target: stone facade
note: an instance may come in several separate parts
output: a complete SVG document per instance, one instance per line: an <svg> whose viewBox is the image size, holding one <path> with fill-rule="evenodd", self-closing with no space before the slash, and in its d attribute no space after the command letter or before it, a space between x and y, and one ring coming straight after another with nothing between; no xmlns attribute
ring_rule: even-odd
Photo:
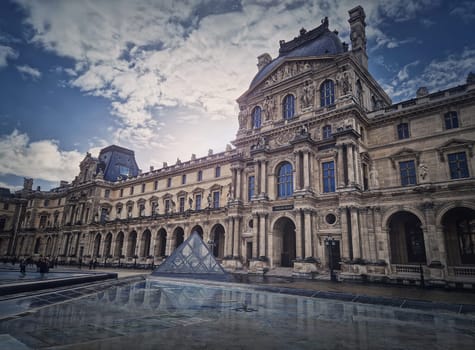
<svg viewBox="0 0 475 350"><path fill-rule="evenodd" d="M105 180L101 160L88 154L80 166L81 171L75 181L48 192L33 191L30 184L16 194L19 228L2 238L1 251L11 255L50 255L66 261L92 258L111 263L123 262L158 263L195 230L201 235L227 269L248 268L251 272L262 273L277 267L293 267L297 276L311 276L324 270L340 270L339 277L420 283L421 275L431 284L471 286L475 281L475 163L473 153L475 138L475 81L468 78L466 84L434 93L419 89L417 98L394 104L367 70L365 16L362 7L350 10L351 50L329 28L328 18L312 31L301 30L299 36L288 42L280 41L280 55L273 60L267 53L259 56L257 74L247 91L239 98L239 129L232 145L225 152L191 160L132 176ZM107 151L122 149L111 145Z"/></svg>

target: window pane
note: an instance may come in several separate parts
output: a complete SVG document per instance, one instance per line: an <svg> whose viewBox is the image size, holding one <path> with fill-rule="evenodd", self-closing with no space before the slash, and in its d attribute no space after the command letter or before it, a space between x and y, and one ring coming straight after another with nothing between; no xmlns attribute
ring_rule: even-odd
<svg viewBox="0 0 475 350"><path fill-rule="evenodd" d="M399 162L400 169L401 185L404 186L411 185L415 185L416 183L416 176L415 165L414 161L410 160L412 161Z"/></svg>
<svg viewBox="0 0 475 350"><path fill-rule="evenodd" d="M283 198L291 196L293 193L293 171L291 163L284 163L279 169L277 182L278 186L278 197Z"/></svg>
<svg viewBox="0 0 475 350"><path fill-rule="evenodd" d="M465 178L469 177L468 166L465 152L458 152L460 153L449 154L448 156L448 160L450 172L451 179L454 179Z"/></svg>
<svg viewBox="0 0 475 350"><path fill-rule="evenodd" d="M255 107L252 114L252 118L253 128L260 128L261 126L261 108L259 107Z"/></svg>
<svg viewBox="0 0 475 350"><path fill-rule="evenodd" d="M334 163L335 162L331 161L330 162L326 162L322 163L323 173L323 192L327 193L330 192L335 192L335 178Z"/></svg>
<svg viewBox="0 0 475 350"><path fill-rule="evenodd" d="M320 88L320 95L321 107L333 105L334 103L334 84L332 80L325 80L327 81L323 82Z"/></svg>

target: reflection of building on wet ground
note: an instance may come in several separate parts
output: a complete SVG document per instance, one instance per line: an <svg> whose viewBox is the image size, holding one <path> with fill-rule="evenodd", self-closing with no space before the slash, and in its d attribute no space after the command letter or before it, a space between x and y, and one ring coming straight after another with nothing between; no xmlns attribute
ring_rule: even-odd
<svg viewBox="0 0 475 350"><path fill-rule="evenodd" d="M178 348L193 348L220 349L234 347L242 349L269 348L296 348L307 349L324 348L353 349L394 349L424 347L435 344L442 349L469 349L473 342L473 315L466 315L455 312L435 312L431 310L416 310L398 307L364 304L259 291L246 287L202 285L179 281L165 281L151 278L144 281L126 283L111 282L107 285L86 286L64 291L57 291L10 302L30 308L36 312L0 320L0 345L8 342L23 345L27 348L45 348L55 346L67 346L74 349Z"/></svg>
<svg viewBox="0 0 475 350"><path fill-rule="evenodd" d="M105 147L96 158L88 154L79 166L81 171L73 182L50 191L33 190L31 180L26 179L24 189L9 197L4 195L0 209L0 253L4 255L50 255L66 262L95 259L102 264L158 264L193 232L198 232L227 269L248 268L251 272L260 273L282 267L291 268L295 275L308 276L332 268L340 271L340 278L419 283L422 273L427 284L473 287L475 283L475 164L473 148L475 141L475 77L470 73L465 84L429 94L426 88L419 89L416 98L394 104L368 71L364 11L359 7L350 10L351 49L330 29L328 19L312 31L301 30L299 36L288 42L282 41L277 59L263 53L258 59L259 69L248 90L239 98L239 127L233 145L223 152L183 161L140 173L132 151L116 146Z"/></svg>

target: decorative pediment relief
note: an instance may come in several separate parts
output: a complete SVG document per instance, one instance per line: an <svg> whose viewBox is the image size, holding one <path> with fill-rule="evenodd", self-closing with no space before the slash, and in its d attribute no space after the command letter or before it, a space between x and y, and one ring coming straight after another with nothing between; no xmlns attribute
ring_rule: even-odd
<svg viewBox="0 0 475 350"><path fill-rule="evenodd" d="M196 187L192 192L193 194L202 193L204 192L204 189L199 187Z"/></svg>
<svg viewBox="0 0 475 350"><path fill-rule="evenodd" d="M177 195L178 199L180 197L186 197L188 193L186 191L182 190L178 192Z"/></svg>
<svg viewBox="0 0 475 350"><path fill-rule="evenodd" d="M143 204L147 201L143 198L141 198L137 200L137 203L139 204Z"/></svg>
<svg viewBox="0 0 475 350"><path fill-rule="evenodd" d="M439 153L440 160L444 162L445 158L444 155L448 152L457 151L461 151L466 150L468 153L469 157L473 157L473 146L475 143L475 141L471 140L461 139L451 139L437 148L437 152Z"/></svg>
<svg viewBox="0 0 475 350"><path fill-rule="evenodd" d="M393 168L396 168L396 163L398 160L405 159L409 158L416 159L416 164L419 164L420 154L422 152L418 152L408 148L404 148L389 157L391 161Z"/></svg>
<svg viewBox="0 0 475 350"><path fill-rule="evenodd" d="M160 199L158 197L154 195L155 196L153 196L149 198L149 202L152 202L150 203L155 202L156 202Z"/></svg>
<svg viewBox="0 0 475 350"><path fill-rule="evenodd" d="M173 197L172 194L168 193L166 193L163 197L164 200L169 199L171 199Z"/></svg>
<svg viewBox="0 0 475 350"><path fill-rule="evenodd" d="M323 64L319 61L299 61L295 62L286 62L281 65L270 74L264 82L264 87L271 86L279 82L286 80L304 72L314 69L320 68Z"/></svg>
<svg viewBox="0 0 475 350"><path fill-rule="evenodd" d="M211 188L210 186L210 190L211 192L216 191L221 191L223 187L223 186L216 184L214 184Z"/></svg>
<svg viewBox="0 0 475 350"><path fill-rule="evenodd" d="M295 131L291 129L287 129L277 135L275 139L276 144L280 146L289 144L291 140L295 137Z"/></svg>

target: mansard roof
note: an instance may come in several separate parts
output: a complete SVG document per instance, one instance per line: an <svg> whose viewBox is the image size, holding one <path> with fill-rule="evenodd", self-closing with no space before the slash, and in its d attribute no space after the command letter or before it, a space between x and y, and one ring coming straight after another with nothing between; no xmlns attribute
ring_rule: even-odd
<svg viewBox="0 0 475 350"><path fill-rule="evenodd" d="M287 58L322 56L342 54L345 51L344 46L338 36L337 32L331 32L328 28L328 20L326 17L320 26L308 32L302 28L299 36L288 42L282 40L280 43L279 56L273 60L259 71L250 84L250 89L254 87L275 68L281 64Z"/></svg>

